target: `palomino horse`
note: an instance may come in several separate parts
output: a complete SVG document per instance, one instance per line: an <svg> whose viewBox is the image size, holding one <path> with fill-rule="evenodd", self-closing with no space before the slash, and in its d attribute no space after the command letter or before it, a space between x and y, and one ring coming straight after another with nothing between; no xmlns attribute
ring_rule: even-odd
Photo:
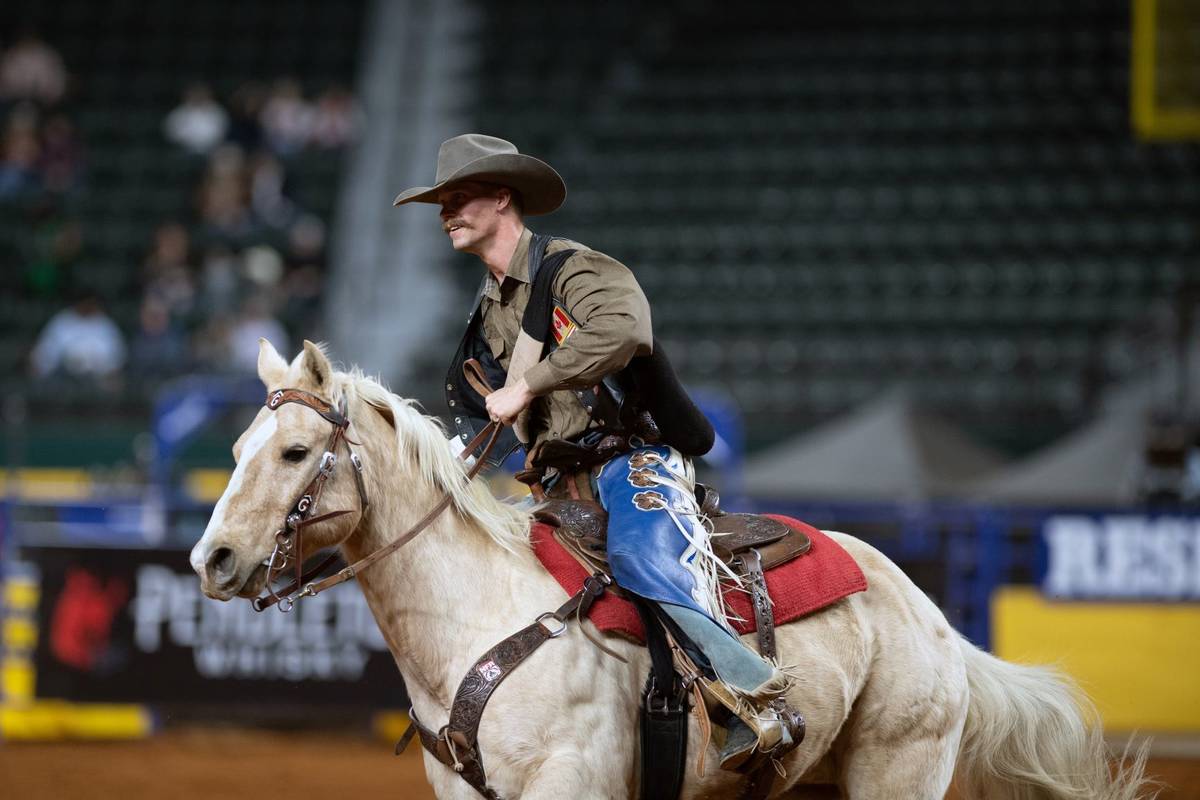
<svg viewBox="0 0 1200 800"><path fill-rule="evenodd" d="M778 630L778 647L796 681L788 701L807 717L808 737L781 761L787 778L776 781L773 796L795 797L840 796L861 800L941 800L956 775L960 793L973 798L1135 799L1142 785L1140 759L1112 776L1101 737L1079 709L1075 690L1049 670L1003 663L962 640L931 601L888 558L850 535L830 534L859 561L870 588ZM356 576L402 674L418 718L435 730L445 721L458 682L480 654L564 600L564 592L530 551L528 512L494 499L482 482L468 481L439 424L359 372L336 372L321 349L309 342L290 365L264 340L257 369L268 390L292 388L323 398L351 421L346 436L363 460L365 507L351 469L336 471L323 488L321 508L353 511L312 525L305 533L302 556L337 545L350 563L386 544L450 494L451 506L411 542ZM539 649L498 688L483 717L478 742L490 784L503 798L629 798L635 794L639 692L650 663L645 650L620 639L606 640L628 663L604 655L575 625ZM327 418L298 402L263 408L233 448L237 466L190 560L210 598L253 597L263 590L279 524L311 480L331 433ZM682 798L735 797L743 776L719 770L713 750L701 775L690 765ZM473 799L480 795L449 768L426 753L426 773L439 798ZM703 740L693 719L689 747L694 759Z"/></svg>

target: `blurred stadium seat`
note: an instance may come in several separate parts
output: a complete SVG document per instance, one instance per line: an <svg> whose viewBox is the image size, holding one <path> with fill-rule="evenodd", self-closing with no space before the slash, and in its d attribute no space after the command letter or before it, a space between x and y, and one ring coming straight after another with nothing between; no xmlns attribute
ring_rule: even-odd
<svg viewBox="0 0 1200 800"><path fill-rule="evenodd" d="M570 182L571 201L538 228L571 236L617 256L637 271L654 303L659 330L688 350L684 377L700 380L713 372L688 344L712 331L795 342L810 384L835 370L879 392L891 382L912 380L917 392L982 435L1024 450L1075 425L1094 410L1060 383L1082 383L1103 341L1144 316L1194 277L1157 278L1167 261L1196 259L1197 151L1195 144L1143 145L1131 140L1128 124L1129 8L1122 0L1091 2L1085 15L1071 4L1036 2L950 4L905 0L864 6L694 6L678 16L623 3L580 33L573 15L538 15L533 3L519 2L489 16L479 80L504 90L484 93L479 128L500 133L551 159ZM853 404L854 389L828 399L820 392L775 391L771 372L759 372L766 389L757 399L750 440L759 443ZM538 41L569 41L571 57L549 63ZM865 356L855 343L904 341L900 352ZM580 115L543 112L576 95L589 98ZM728 379L738 389L746 364Z"/></svg>

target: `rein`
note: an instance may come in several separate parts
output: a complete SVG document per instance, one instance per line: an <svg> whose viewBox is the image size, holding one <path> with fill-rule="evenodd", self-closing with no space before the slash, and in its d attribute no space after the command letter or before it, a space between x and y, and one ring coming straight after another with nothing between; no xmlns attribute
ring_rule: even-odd
<svg viewBox="0 0 1200 800"><path fill-rule="evenodd" d="M430 525L451 504L452 496L449 489L428 513L396 539L325 579L315 582L310 582L338 559L337 553L326 558L314 569L304 572L301 560L301 535L305 527L352 513L351 508L313 516L324 485L336 467L338 446L344 443L353 466L360 502L360 511L365 512L369 504L364 482L362 461L350 447L351 441L345 434L350 424L344 396L338 408L317 396L299 389L289 388L269 392L265 404L272 412L287 403L297 403L313 410L334 425L316 473L285 518L284 526L275 533L275 546L267 563L267 593L250 601L258 613L277 604L281 612L288 613L299 599L313 596L334 586L352 579L360 572L400 548ZM458 458L464 462L483 443L484 449L466 475L469 482L478 474L499 437L502 425L494 421L487 424L459 453ZM270 584L291 565L295 567L295 580L277 593Z"/></svg>
<svg viewBox="0 0 1200 800"><path fill-rule="evenodd" d="M488 783L476 737L487 701L502 681L544 643L565 633L572 618L581 624L592 604L612 582L602 571L587 578L583 587L556 610L542 613L529 625L498 643L474 663L455 694L448 722L435 732L420 722L412 708L409 712L411 724L395 748L399 755L415 735L437 760L454 770L486 800L504 800ZM260 612L276 604L286 614L299 599L312 596L351 579L376 562L393 553L428 527L453 501L449 489L423 517L394 540L321 581L309 582L338 558L335 553L305 575L300 562L300 535L305 526L351 513L349 509L314 516L317 501L337 462L336 450L344 442L354 468L363 513L369 505L362 474L362 462L352 450L346 434L349 424L344 396L338 409L316 395L297 389L280 389L268 394L265 406L273 411L292 401L314 410L334 426L316 474L286 517L283 528L276 533L276 545L267 563L267 594L251 600L253 608ZM504 426L492 420L457 455L464 463L481 444L484 449L466 475L469 482L481 471ZM492 392L479 362L471 358L463 365L467 380L482 397ZM295 563L295 580L277 594L271 587L271 581L291 564Z"/></svg>

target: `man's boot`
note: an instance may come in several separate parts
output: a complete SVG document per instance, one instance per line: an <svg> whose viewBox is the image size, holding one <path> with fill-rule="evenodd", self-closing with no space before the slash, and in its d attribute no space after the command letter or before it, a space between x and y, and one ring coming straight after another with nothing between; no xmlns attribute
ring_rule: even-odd
<svg viewBox="0 0 1200 800"><path fill-rule="evenodd" d="M701 678L699 684L706 701L729 710L725 739L721 747L721 768L729 770L741 770L759 754L779 757L791 750L802 741L806 726L801 715L788 707L782 696L778 696L757 709L749 700L720 681L715 681Z"/></svg>
<svg viewBox="0 0 1200 800"><path fill-rule="evenodd" d="M791 680L775 666L747 648L740 640L697 611L665 604L661 606L709 660L718 675L716 680L700 679L698 684L710 705L720 705L732 713L731 719L742 723L730 722L722 752L722 767L732 769L745 764L756 753L781 754L793 748L803 736L804 724L801 716L787 707L783 699Z"/></svg>

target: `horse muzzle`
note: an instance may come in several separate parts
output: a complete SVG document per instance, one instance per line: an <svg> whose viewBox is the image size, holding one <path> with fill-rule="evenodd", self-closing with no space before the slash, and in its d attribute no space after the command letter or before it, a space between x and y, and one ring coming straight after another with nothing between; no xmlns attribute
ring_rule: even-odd
<svg viewBox="0 0 1200 800"><path fill-rule="evenodd" d="M267 583L267 568L264 564L241 558L231 548L223 546L213 548L206 553L198 551L199 545L192 552L190 562L201 581L201 589L204 595L213 599L225 601L238 597L255 597Z"/></svg>

